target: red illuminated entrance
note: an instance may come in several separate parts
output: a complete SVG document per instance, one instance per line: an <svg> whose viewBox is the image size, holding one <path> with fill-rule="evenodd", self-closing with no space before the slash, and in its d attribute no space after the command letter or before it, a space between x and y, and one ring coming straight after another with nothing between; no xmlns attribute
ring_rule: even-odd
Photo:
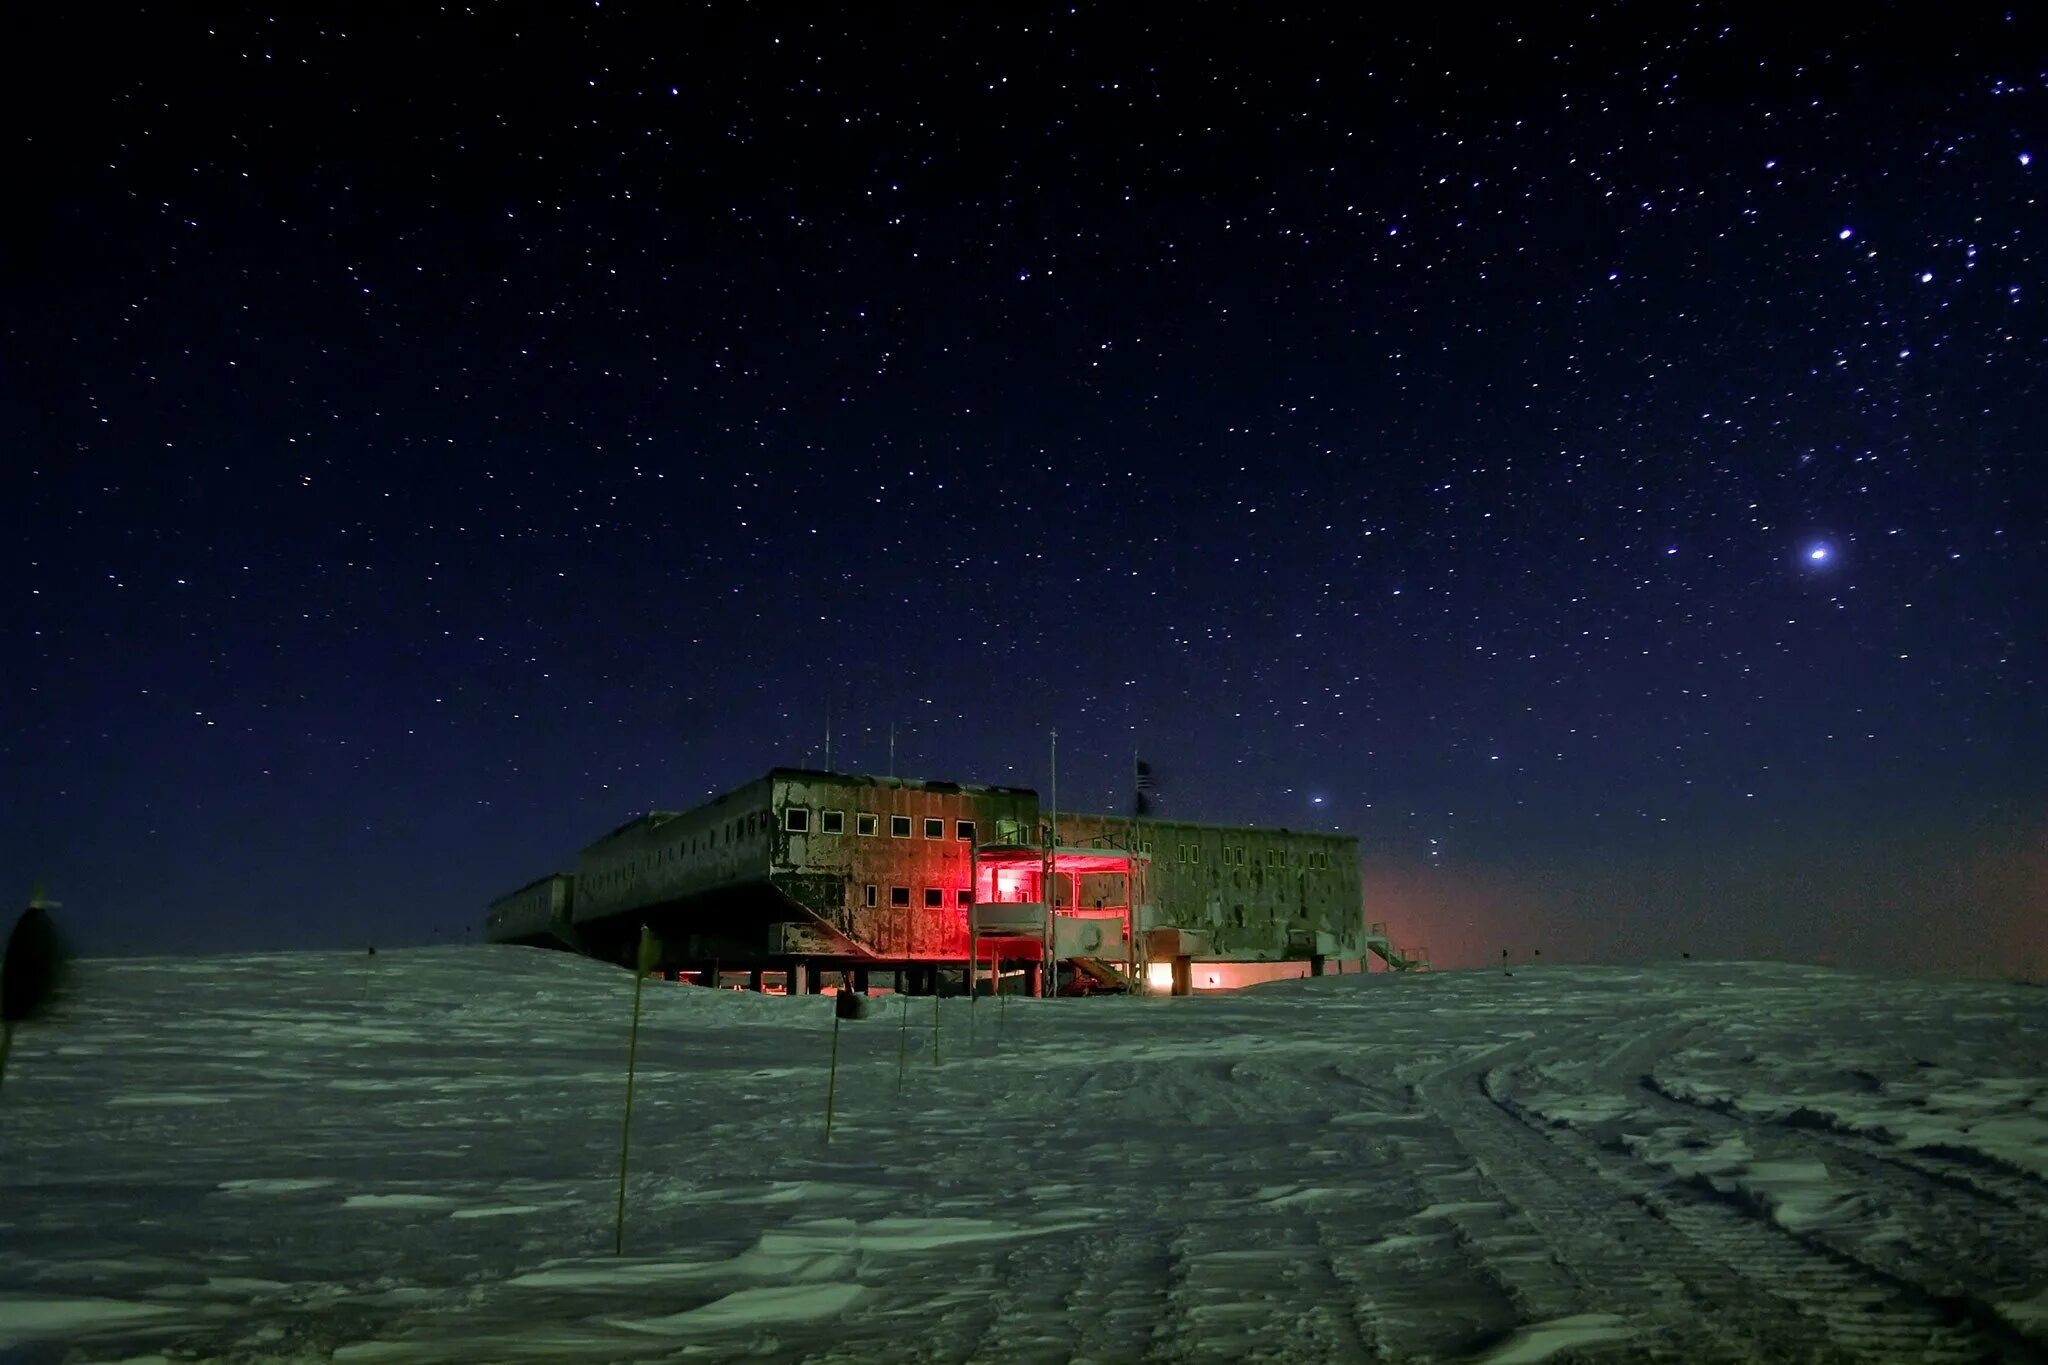
<svg viewBox="0 0 2048 1365"><path fill-rule="evenodd" d="M1116 989L1141 989L1143 967L1138 906L1143 904L1148 855L1114 847L1035 847L1019 844L978 845L973 852L973 906L970 914L969 985L972 990L983 963L1035 962L1052 966L1039 974L1042 991L1062 961L1099 985Z"/></svg>

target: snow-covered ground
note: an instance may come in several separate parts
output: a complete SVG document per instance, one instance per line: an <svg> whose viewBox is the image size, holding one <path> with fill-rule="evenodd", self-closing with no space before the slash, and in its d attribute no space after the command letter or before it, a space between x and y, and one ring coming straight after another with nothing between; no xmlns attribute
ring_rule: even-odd
<svg viewBox="0 0 2048 1365"><path fill-rule="evenodd" d="M366 955L318 954L83 963L57 1018L23 1029L0 1101L0 1360L606 1361L752 1358L863 1361L1354 1359L2026 1359L2048 1355L2048 991L1729 963L1328 978L1192 999L907 1003L841 1028L837 1123L822 1142L831 1004L650 983L640 1045L625 1256L611 1254L629 979L620 971L534 949L456 948Z"/></svg>

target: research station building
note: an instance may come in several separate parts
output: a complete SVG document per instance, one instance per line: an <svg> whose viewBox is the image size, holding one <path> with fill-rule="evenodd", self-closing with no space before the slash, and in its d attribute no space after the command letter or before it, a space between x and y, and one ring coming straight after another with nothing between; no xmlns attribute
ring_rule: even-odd
<svg viewBox="0 0 2048 1365"><path fill-rule="evenodd" d="M737 973L756 989L777 978L790 990L817 990L828 974L859 991L880 971L911 991L936 990L951 979L1008 982L1000 988L1062 992L1226 985L1377 955L1397 966L1382 929L1363 920L1357 840L1347 835L1042 810L1034 789L779 768L689 811L648 811L582 848L570 872L542 877L492 903L485 928L489 941L565 948L622 963L632 962L644 926L660 944L660 968L718 983Z"/></svg>

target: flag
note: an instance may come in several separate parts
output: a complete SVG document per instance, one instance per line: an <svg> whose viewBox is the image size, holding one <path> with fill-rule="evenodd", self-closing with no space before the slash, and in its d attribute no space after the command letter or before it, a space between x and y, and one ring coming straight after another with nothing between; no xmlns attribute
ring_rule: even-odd
<svg viewBox="0 0 2048 1365"><path fill-rule="evenodd" d="M1158 802L1158 785L1152 765L1140 758L1134 758L1135 791L1134 796L1134 815L1139 818L1151 815Z"/></svg>

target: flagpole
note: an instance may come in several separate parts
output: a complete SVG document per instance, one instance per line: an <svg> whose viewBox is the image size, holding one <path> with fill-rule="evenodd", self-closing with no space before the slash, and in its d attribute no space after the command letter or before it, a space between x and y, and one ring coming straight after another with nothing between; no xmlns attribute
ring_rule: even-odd
<svg viewBox="0 0 2048 1365"><path fill-rule="evenodd" d="M1050 806L1048 829L1049 848L1047 852L1043 882L1045 913L1042 953L1042 985L1047 997L1057 997L1056 964L1052 954L1055 937L1053 920L1057 894L1057 727L1050 729Z"/></svg>

